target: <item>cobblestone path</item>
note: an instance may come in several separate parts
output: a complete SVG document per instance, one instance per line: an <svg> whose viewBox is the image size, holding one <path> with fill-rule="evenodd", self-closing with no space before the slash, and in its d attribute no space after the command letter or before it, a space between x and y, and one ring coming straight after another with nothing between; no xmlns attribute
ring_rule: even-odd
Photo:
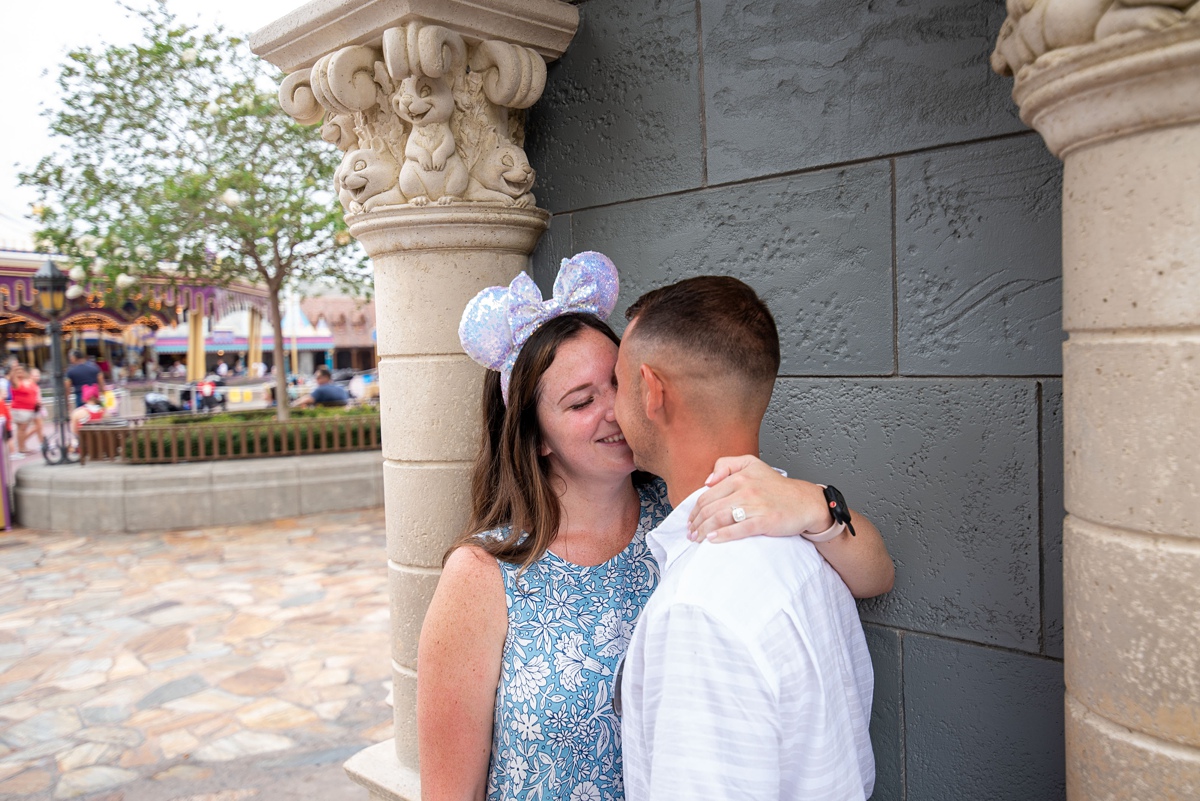
<svg viewBox="0 0 1200 801"><path fill-rule="evenodd" d="M366 792L346 779L340 764L357 750L390 737L388 612L382 511L309 516L259 525L136 535L79 536L24 530L0 534L0 798L105 801L212 801L365 798Z"/></svg>

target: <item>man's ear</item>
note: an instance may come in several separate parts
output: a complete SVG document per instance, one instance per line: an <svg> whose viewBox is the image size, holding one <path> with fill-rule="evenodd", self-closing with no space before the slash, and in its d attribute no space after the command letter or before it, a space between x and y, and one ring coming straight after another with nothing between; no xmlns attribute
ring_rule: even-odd
<svg viewBox="0 0 1200 801"><path fill-rule="evenodd" d="M651 420L661 420L664 409L664 387L661 377L648 365L644 363L639 366L639 374L645 388L642 400L646 417Z"/></svg>

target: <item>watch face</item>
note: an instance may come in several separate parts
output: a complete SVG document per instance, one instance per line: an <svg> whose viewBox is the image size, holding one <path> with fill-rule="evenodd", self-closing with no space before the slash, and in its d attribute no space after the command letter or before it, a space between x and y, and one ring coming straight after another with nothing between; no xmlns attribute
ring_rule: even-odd
<svg viewBox="0 0 1200 801"><path fill-rule="evenodd" d="M824 491L825 498L830 508L831 513L835 521L846 525L852 536L855 534L851 521L851 517L843 495L837 488L831 485L827 485Z"/></svg>

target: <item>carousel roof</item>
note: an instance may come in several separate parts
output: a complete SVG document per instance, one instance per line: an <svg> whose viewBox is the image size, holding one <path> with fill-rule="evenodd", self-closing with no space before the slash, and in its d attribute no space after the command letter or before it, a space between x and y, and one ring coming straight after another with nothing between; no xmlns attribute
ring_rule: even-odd
<svg viewBox="0 0 1200 801"><path fill-rule="evenodd" d="M145 279L140 281L137 289L118 305L113 305L99 285L87 280L81 283L85 294L69 302L61 320L65 329L84 327L119 330L138 323L154 328L175 323L186 313L218 319L231 313L253 308L267 315L268 293L265 287L247 282L234 282L223 287L165 279ZM0 249L0 319L7 323L21 322L29 329L43 330L49 321L39 310L32 280L35 272L47 259L48 255L27 251Z"/></svg>

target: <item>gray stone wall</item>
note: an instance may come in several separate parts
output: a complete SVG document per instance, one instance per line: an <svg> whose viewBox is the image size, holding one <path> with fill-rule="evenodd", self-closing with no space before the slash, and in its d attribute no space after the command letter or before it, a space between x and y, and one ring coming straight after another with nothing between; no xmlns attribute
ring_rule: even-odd
<svg viewBox="0 0 1200 801"><path fill-rule="evenodd" d="M705 272L737 275L758 289L778 317L784 361L764 432L764 457L796 476L835 484L882 530L898 568L894 592L860 604L877 675L872 732L879 774L874 799L1055 799L1064 796L1062 725L1060 165L1017 118L1007 82L992 74L986 60L1005 13L1001 0L885 0L858 4L837 0L583 0L579 33L562 61L551 66L545 97L530 114L528 147L539 176L538 200L556 215L534 259L538 280L548 287L559 258L587 248L609 253L623 273L622 305L654 286Z"/></svg>

